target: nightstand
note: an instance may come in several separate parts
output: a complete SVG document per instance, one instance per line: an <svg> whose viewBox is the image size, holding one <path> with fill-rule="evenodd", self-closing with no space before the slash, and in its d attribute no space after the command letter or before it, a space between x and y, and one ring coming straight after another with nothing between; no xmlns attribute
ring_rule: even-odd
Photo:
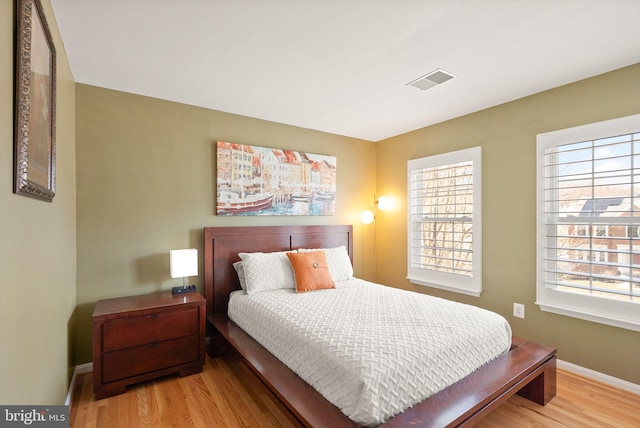
<svg viewBox="0 0 640 428"><path fill-rule="evenodd" d="M200 372L205 361L205 300L198 292L174 295L169 291L144 295L101 300L96 303L93 315L93 388L97 399L106 397L124 392L128 385L175 373L183 376Z"/></svg>

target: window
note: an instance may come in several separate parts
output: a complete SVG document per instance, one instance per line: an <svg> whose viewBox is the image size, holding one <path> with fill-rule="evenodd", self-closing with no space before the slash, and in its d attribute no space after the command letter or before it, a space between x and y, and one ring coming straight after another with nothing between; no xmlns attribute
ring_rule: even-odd
<svg viewBox="0 0 640 428"><path fill-rule="evenodd" d="M625 235L629 238L636 239L640 239L640 226L634 226L636 225L632 226L627 226L627 235Z"/></svg>
<svg viewBox="0 0 640 428"><path fill-rule="evenodd" d="M538 135L538 155L538 243L537 303L543 310L634 330L640 331L640 183L640 115L636 115Z"/></svg>
<svg viewBox="0 0 640 428"><path fill-rule="evenodd" d="M477 296L481 293L481 147L469 149L408 161L408 255L408 279L414 283Z"/></svg>

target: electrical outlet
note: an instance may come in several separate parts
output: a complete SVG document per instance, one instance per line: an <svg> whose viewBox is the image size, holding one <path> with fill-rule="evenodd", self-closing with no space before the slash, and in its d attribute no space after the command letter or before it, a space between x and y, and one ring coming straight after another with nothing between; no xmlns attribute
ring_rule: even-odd
<svg viewBox="0 0 640 428"><path fill-rule="evenodd" d="M513 305L513 316L516 317L525 319L525 307L523 304L515 303Z"/></svg>

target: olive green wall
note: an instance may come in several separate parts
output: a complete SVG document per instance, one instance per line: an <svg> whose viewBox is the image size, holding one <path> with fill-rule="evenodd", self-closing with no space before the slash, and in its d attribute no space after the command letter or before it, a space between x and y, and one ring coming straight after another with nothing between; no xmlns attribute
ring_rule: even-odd
<svg viewBox="0 0 640 428"><path fill-rule="evenodd" d="M359 211L371 207L375 188L375 147L374 143L110 90L79 84L76 89L78 284L78 315L73 329L76 342L75 363L91 362L91 315L97 299L146 293L182 284L180 280L169 277L169 250L193 247L202 251L202 227L209 226L280 225L291 224L354 224L354 267L359 276L372 278L372 228L358 224ZM215 144L219 140L337 156L337 213L333 216L271 216L215 217ZM192 278L202 291L202 264L199 278Z"/></svg>
<svg viewBox="0 0 640 428"><path fill-rule="evenodd" d="M638 384L640 380L638 357L640 353L640 333L541 311L535 304L536 284L536 135L545 132L640 113L640 64L561 87L399 136L377 143L377 194L394 196L399 202L397 210L379 213L378 221L377 268L379 282L481 306L500 313L509 320L516 335L557 347L560 359ZM483 291L480 299L411 284L406 279L407 250L406 229L406 166L407 160L482 145L483 191ZM526 319L512 317L513 302L526 304Z"/></svg>
<svg viewBox="0 0 640 428"><path fill-rule="evenodd" d="M91 313L97 299L168 289L180 281L168 278L168 250L189 247L202 248L202 226L352 223L355 227L355 275L387 284L450 298L495 310L508 318L516 334L558 347L560 359L640 384L637 357L640 353L640 333L543 312L535 306L535 135L539 133L632 114L640 113L640 64L379 142L374 143L83 85L75 85L49 1L42 0L58 52L57 113L57 193L52 204L13 194L14 25L15 1L0 1L0 146L0 269L4 275L0 313L0 404L59 404L64 402L71 366L91 360ZM478 145L483 146L484 290L479 299L412 285L406 279L406 160ZM215 140L221 140L332 155L338 158L338 213L330 217L215 217ZM374 225L362 226L357 219L362 209L372 209L373 194L395 196L396 210L377 213L376 239L377 257L373 259ZM526 320L511 316L513 301L526 304ZM202 274L192 280L200 286Z"/></svg>
<svg viewBox="0 0 640 428"><path fill-rule="evenodd" d="M0 269L2 273L0 307L0 403L4 405L17 404L63 404L67 395L70 363L68 326L76 303L76 215L75 210L76 188L75 165L75 86L53 14L48 0L43 1L45 12L57 49L57 154L56 195L52 203L13 194L14 82L14 39L15 1L1 0L0 5Z"/></svg>

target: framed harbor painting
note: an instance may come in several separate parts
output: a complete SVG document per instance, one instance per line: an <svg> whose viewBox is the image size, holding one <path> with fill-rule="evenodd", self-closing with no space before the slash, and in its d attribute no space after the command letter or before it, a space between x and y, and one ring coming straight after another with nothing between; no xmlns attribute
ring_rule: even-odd
<svg viewBox="0 0 640 428"><path fill-rule="evenodd" d="M55 127L56 85L56 52L42 5L39 0L19 0L17 14L16 78L15 139L14 156L15 160L14 193L36 198L51 202L55 194Z"/></svg>
<svg viewBox="0 0 640 428"><path fill-rule="evenodd" d="M221 216L252 215L334 215L336 198L336 157L295 151L269 148L219 141L217 141L217 153L216 214Z"/></svg>

